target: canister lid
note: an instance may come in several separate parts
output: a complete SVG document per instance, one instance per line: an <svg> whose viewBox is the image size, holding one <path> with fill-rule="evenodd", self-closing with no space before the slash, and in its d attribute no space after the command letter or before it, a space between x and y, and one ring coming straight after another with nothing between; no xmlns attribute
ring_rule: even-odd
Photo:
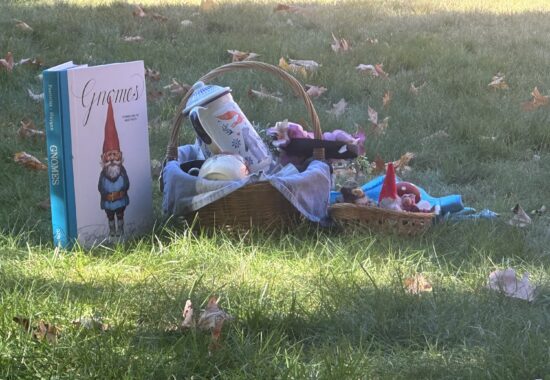
<svg viewBox="0 0 550 380"><path fill-rule="evenodd" d="M198 81L192 86L193 92L191 96L188 100L185 108L182 112L184 116L187 116L191 110L193 108L197 106L203 106L216 99L232 91L229 87L223 87L215 85L206 85L203 81Z"/></svg>

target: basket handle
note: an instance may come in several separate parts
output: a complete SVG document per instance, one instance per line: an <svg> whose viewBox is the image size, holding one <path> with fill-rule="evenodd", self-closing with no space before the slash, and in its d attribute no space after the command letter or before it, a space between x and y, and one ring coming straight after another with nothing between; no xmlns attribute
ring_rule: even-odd
<svg viewBox="0 0 550 380"><path fill-rule="evenodd" d="M319 119L312 102L309 96L298 80L291 75L276 66L262 62L254 61L241 61L224 65L212 70L198 80L206 83L215 78L227 72L240 70L255 69L270 73L276 75L290 86L298 96L302 98L311 119L315 139L322 139L322 133ZM177 160L177 154L179 131L184 119L182 112L186 105L189 98L193 92L191 88L185 95L178 106L177 115L173 124L169 143L167 147L165 161ZM314 148L313 155L314 159L325 160L325 155L324 148Z"/></svg>

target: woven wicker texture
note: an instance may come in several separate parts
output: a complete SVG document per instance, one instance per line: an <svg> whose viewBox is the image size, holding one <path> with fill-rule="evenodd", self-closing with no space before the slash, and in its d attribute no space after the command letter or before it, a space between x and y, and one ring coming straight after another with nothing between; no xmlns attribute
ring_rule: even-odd
<svg viewBox="0 0 550 380"><path fill-rule="evenodd" d="M194 221L201 227L212 227L229 226L246 229L251 227L270 228L286 226L300 220L301 214L268 182L260 182L245 186L223 198L214 202L187 216L187 220ZM316 139L322 139L322 133L318 116L310 98L298 80L278 67L261 62L249 61L231 63L214 69L198 80L206 83L225 73L242 70L259 70L276 76L289 85L297 96L303 100L312 123L313 132ZM176 160L180 129L185 117L181 114L194 90L190 89L180 103L177 114L172 127L170 139L166 152L166 161ZM315 159L324 160L325 156L324 148L314 149L313 155Z"/></svg>
<svg viewBox="0 0 550 380"><path fill-rule="evenodd" d="M348 203L338 203L333 205L329 209L329 214L333 220L343 225L354 224L365 226L375 231L411 236L420 234L428 230L433 224L435 215L431 213L402 212L367 206Z"/></svg>

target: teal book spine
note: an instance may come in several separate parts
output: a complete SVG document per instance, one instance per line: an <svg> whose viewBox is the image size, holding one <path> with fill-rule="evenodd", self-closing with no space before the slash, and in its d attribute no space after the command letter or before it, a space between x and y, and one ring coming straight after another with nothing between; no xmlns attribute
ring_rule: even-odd
<svg viewBox="0 0 550 380"><path fill-rule="evenodd" d="M60 84L60 97L63 101L61 102L62 134L64 145L64 157L65 175L66 197L67 211L68 227L70 242L72 245L78 238L76 210L73 164L73 158L70 113L68 77L68 70L64 70L60 72L59 82Z"/></svg>
<svg viewBox="0 0 550 380"><path fill-rule="evenodd" d="M43 73L44 107L44 112L46 128L46 137L48 164L48 175L49 181L53 239L55 245L64 248L70 247L71 238L68 215L67 194L65 175L65 159L63 139L59 77L59 73L46 70Z"/></svg>

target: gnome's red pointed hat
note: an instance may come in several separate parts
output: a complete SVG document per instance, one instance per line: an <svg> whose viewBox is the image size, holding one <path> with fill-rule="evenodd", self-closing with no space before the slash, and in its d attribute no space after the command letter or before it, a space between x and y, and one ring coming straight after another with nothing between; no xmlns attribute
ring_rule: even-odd
<svg viewBox="0 0 550 380"><path fill-rule="evenodd" d="M112 106L111 97L108 100L108 108L106 121L105 126L105 134L103 146L103 154L112 151L116 151L120 152L120 148L118 135L115 123L113 110Z"/></svg>
<svg viewBox="0 0 550 380"><path fill-rule="evenodd" d="M384 199L388 198L393 199L397 199L398 197L396 183L395 171L394 168L393 163L388 163L386 174L380 193L378 202L380 202Z"/></svg>

